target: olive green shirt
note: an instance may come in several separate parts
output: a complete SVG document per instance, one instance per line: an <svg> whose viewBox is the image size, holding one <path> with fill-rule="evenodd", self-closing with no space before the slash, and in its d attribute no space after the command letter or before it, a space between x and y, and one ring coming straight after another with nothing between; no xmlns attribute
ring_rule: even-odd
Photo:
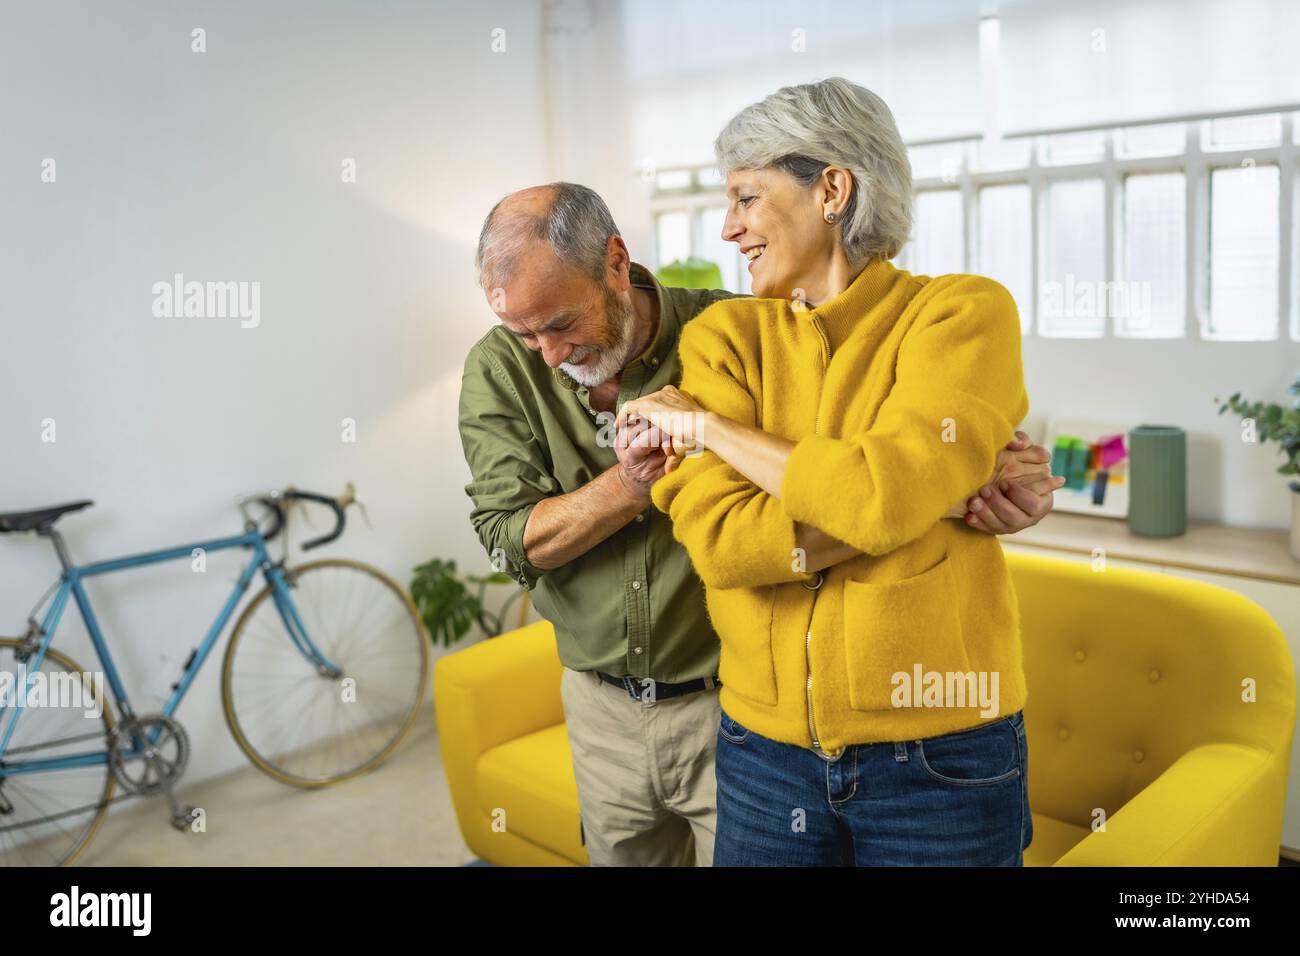
<svg viewBox="0 0 1300 956"><path fill-rule="evenodd" d="M464 488L472 500L471 522L497 568L505 571L527 588L538 611L554 625L562 664L577 670L598 669L614 675L677 683L717 674L719 642L708 621L703 589L685 549L674 539L669 519L650 503L628 524L583 555L561 567L543 572L526 561L522 535L531 509L544 497L576 491L618 462L612 444L614 414L593 410L586 389L502 327L496 326L473 346L465 362L459 405L459 426L464 453L474 479ZM663 287L642 265L631 265L632 284L655 291L659 304L659 324L649 348L622 371L617 405L681 381L677 347L682 326L711 303L734 295L727 292Z"/></svg>

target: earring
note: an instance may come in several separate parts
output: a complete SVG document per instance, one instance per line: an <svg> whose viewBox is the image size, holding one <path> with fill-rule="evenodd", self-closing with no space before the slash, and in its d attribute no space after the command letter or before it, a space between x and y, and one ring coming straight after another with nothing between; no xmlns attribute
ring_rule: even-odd
<svg viewBox="0 0 1300 956"><path fill-rule="evenodd" d="M827 212L825 215L826 222L830 223L834 223L836 220L836 214L833 212Z"/></svg>

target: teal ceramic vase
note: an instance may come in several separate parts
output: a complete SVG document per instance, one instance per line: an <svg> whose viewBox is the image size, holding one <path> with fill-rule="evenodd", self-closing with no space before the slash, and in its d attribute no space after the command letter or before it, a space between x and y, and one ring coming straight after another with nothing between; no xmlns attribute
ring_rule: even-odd
<svg viewBox="0 0 1300 956"><path fill-rule="evenodd" d="M1131 472L1131 482L1128 515L1128 527L1133 534L1150 537L1170 537L1183 534L1186 529L1187 498L1186 493L1187 469L1187 444L1185 430L1175 426L1140 425L1129 432Z"/></svg>

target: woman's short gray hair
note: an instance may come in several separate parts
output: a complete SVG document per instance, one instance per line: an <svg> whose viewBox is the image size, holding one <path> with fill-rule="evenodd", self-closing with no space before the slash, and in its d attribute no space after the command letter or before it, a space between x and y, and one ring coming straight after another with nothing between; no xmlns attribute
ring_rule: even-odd
<svg viewBox="0 0 1300 956"><path fill-rule="evenodd" d="M891 112L879 95L837 76L812 84L785 87L740 111L728 123L715 142L715 151L722 174L738 169L781 168L805 187L813 184L828 165L842 166L852 172L854 187L839 224L846 255L854 265L873 259L890 259L897 255L911 234L912 187L910 161Z"/></svg>

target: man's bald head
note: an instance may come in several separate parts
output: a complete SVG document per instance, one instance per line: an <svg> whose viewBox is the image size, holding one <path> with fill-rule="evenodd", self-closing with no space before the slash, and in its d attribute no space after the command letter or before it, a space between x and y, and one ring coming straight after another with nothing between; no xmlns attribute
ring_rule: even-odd
<svg viewBox="0 0 1300 956"><path fill-rule="evenodd" d="M582 185L563 181L524 189L506 196L495 205L484 222L477 247L476 260L480 286L486 290L506 286L524 256L536 250L538 242L544 242L560 262L602 283L605 275L609 238L620 234L608 208L596 192Z"/></svg>

